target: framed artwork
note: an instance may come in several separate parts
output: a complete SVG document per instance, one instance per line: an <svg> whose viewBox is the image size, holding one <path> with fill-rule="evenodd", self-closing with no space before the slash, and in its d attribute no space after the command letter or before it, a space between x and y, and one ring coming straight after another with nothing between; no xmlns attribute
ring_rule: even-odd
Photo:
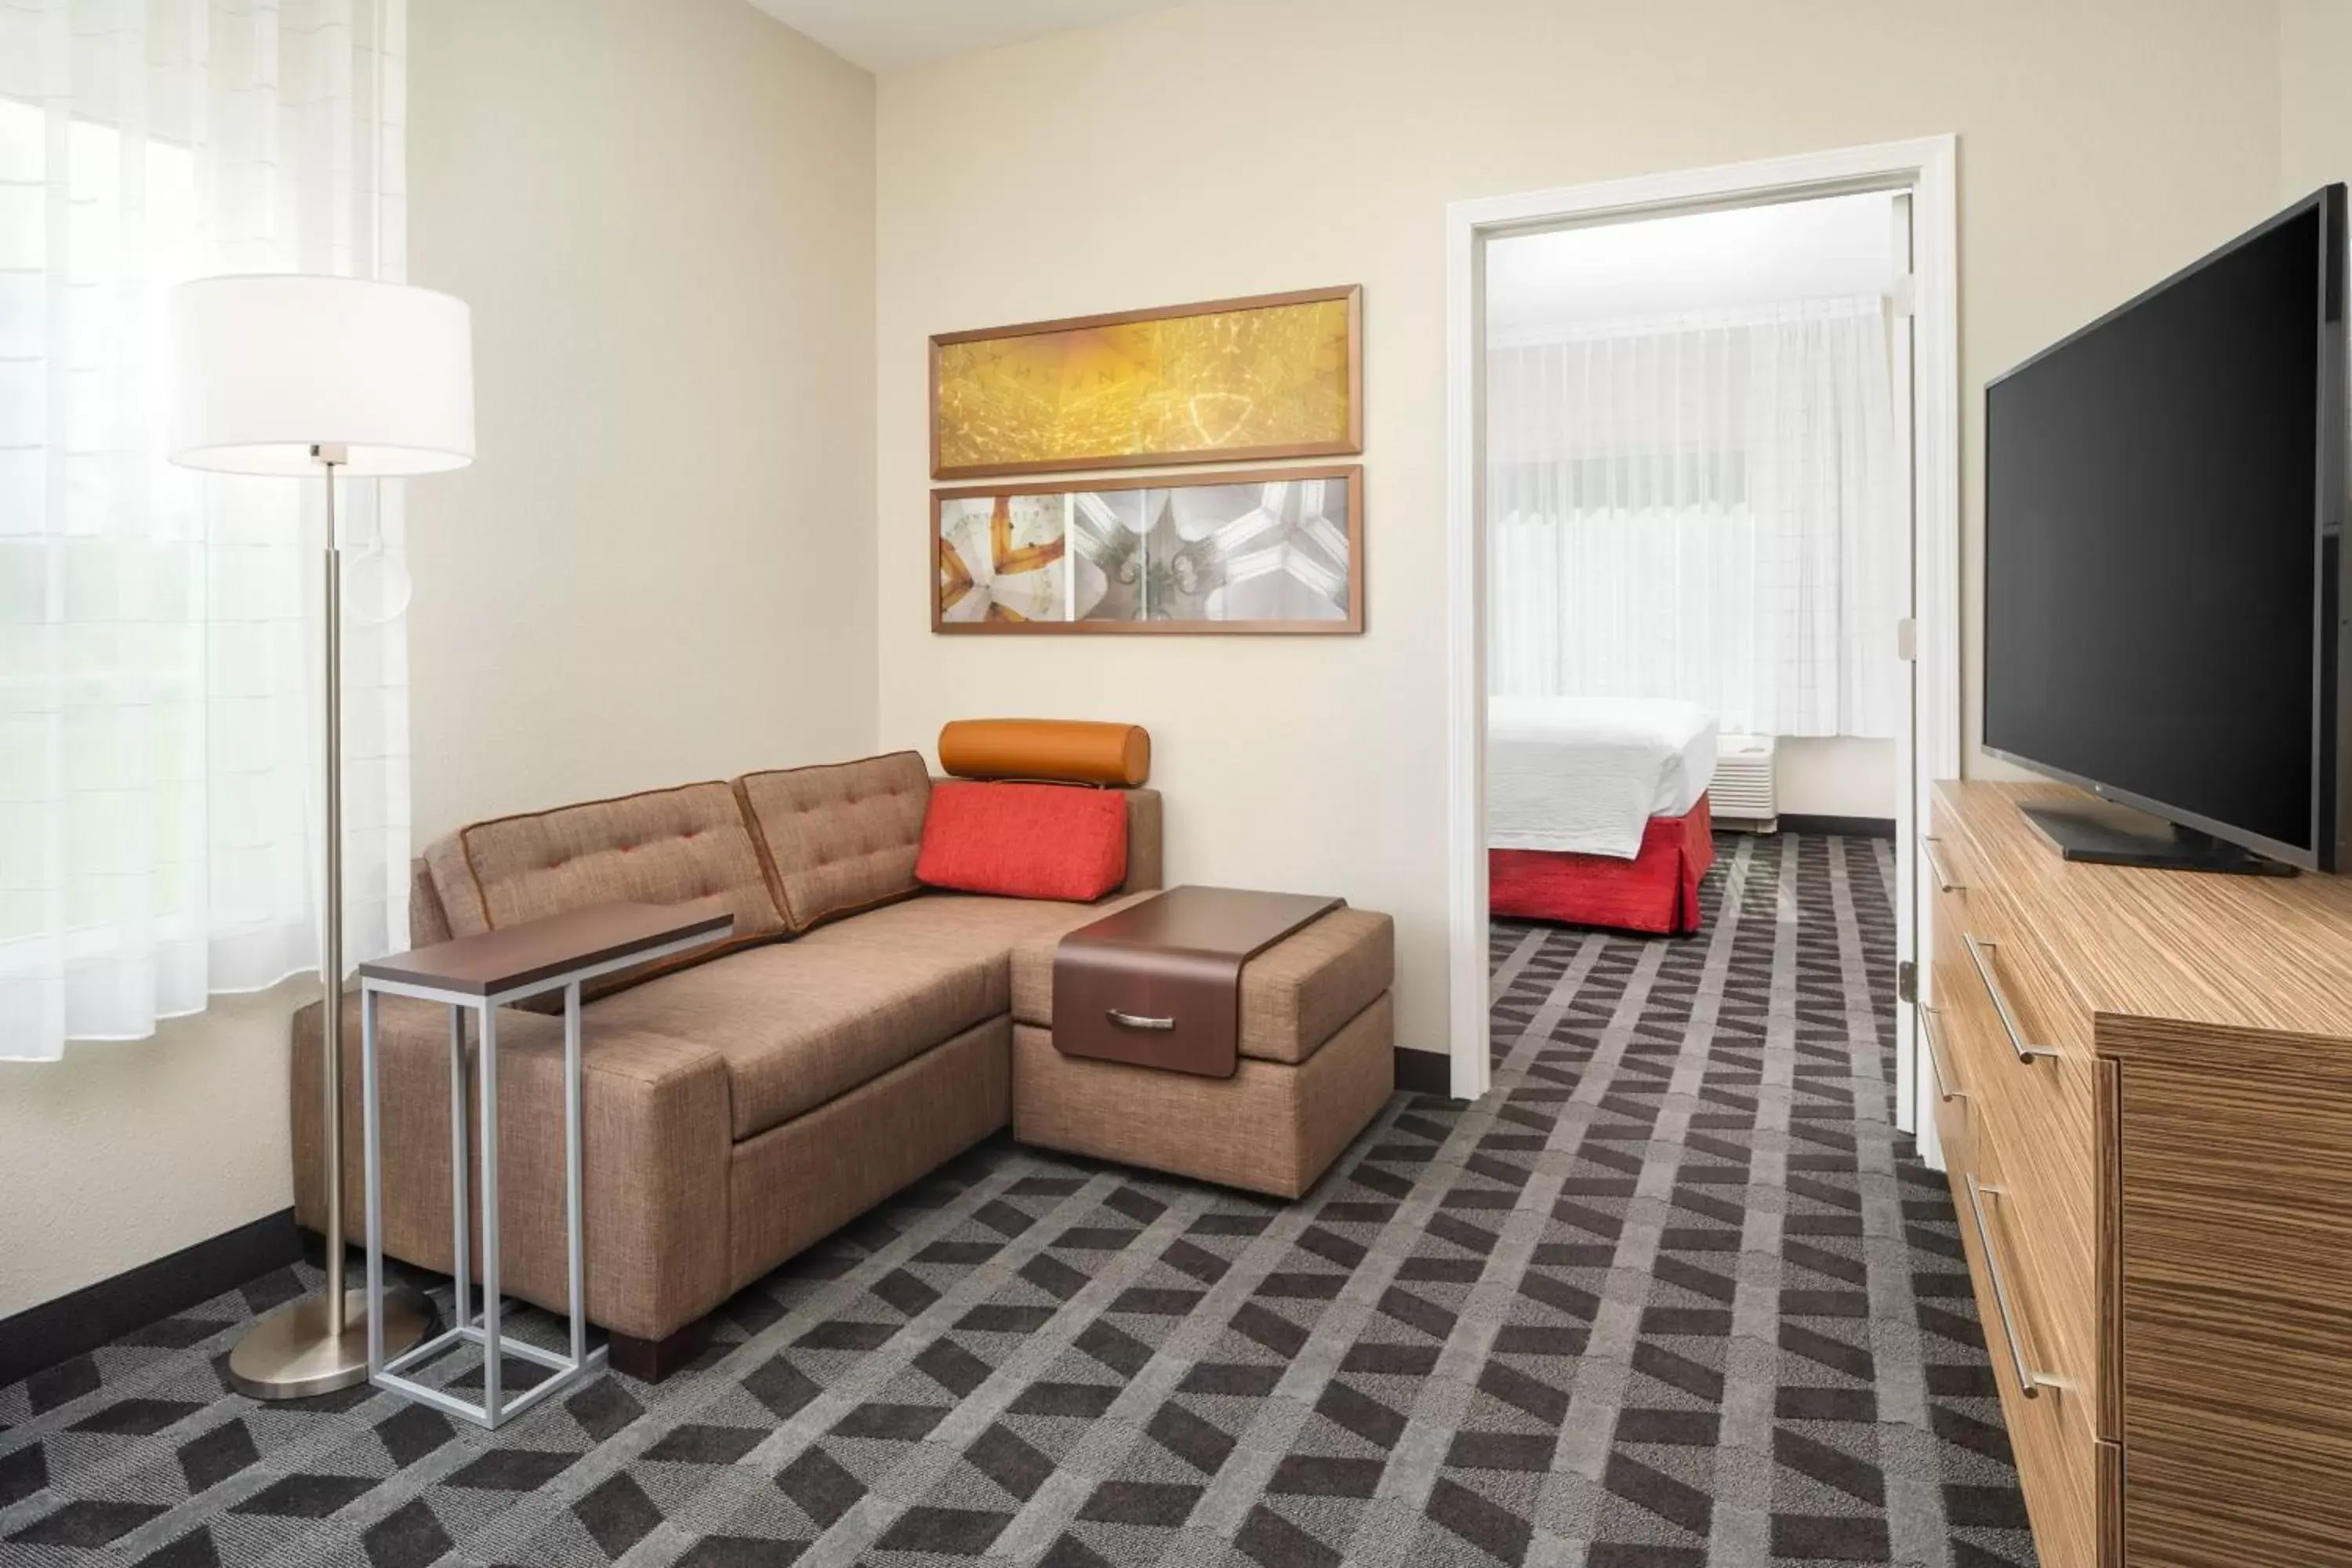
<svg viewBox="0 0 2352 1568"><path fill-rule="evenodd" d="M1348 286L938 335L930 340L931 472L942 479L1360 453L1362 447L1361 288Z"/></svg>
<svg viewBox="0 0 2352 1568"><path fill-rule="evenodd" d="M1362 468L1352 466L1231 472L1192 478L1087 480L1056 487L1005 485L932 492L932 630L949 634L1360 633L1364 627Z"/></svg>

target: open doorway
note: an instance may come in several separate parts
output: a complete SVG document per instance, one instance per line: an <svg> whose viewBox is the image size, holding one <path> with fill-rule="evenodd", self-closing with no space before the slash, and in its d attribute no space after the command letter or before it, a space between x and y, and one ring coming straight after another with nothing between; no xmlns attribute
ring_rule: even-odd
<svg viewBox="0 0 2352 1568"><path fill-rule="evenodd" d="M1707 824L1769 834L1780 826L1891 834L1899 805L1894 737L1910 720L1895 627L1909 612L1909 445L1896 434L1895 347L1906 329L1898 287L1907 269L1907 195L1878 190L1537 231L1497 238L1486 247L1486 475L1490 908L1497 913L1687 935L1697 917L1669 861L1706 862ZM1595 902L1572 855L1632 860L1648 841L1643 879L1603 878L1612 898Z"/></svg>
<svg viewBox="0 0 2352 1568"><path fill-rule="evenodd" d="M1919 1107L1910 976L1921 942L1915 845L1931 780L1958 773L1957 512L1950 161L1948 139L1471 203L1453 208L1453 793L1454 1093L1483 1093L1487 1078L1488 917L1685 934L1702 922L1696 888L1725 826L1837 832L1841 887L1857 876L1895 919L1896 1124L1933 1138ZM1892 839L1856 849L1853 837L1875 831Z"/></svg>

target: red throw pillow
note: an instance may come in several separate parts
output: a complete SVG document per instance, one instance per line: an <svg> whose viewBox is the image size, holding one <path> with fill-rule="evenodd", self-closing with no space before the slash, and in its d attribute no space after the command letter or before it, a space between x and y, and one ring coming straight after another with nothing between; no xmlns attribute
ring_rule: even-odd
<svg viewBox="0 0 2352 1568"><path fill-rule="evenodd" d="M1064 785L993 782L940 781L933 784L925 817L916 879L929 887L1012 897L1090 902L1114 891L1126 878L1128 803L1118 792Z"/></svg>

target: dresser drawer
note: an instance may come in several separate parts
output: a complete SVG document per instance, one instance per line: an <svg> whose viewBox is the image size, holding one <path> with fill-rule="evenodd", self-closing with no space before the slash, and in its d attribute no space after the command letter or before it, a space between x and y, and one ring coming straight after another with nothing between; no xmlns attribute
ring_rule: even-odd
<svg viewBox="0 0 2352 1568"><path fill-rule="evenodd" d="M1933 991L1939 1001L1951 1072L1966 1082L1971 1125L1999 1141L2004 1154L2011 1226L2020 1237L2015 1270L2029 1282L2035 1303L2042 1368L2092 1409L2096 1436L2118 1437L2115 1401L2110 1398L2112 1296L2102 1296L2102 1205L2111 1204L2097 1105L2098 1075L2088 1015L2053 973L2000 889L1979 884L1961 895L1937 895Z"/></svg>
<svg viewBox="0 0 2352 1568"><path fill-rule="evenodd" d="M2062 981L2021 917L2011 896L2000 885L1979 882L1959 892L1936 895L1937 952L1971 983L1965 988L1980 998L2000 1030L2000 1044L2021 1066L2044 1058L2088 1059L2093 1050L2092 1019L2071 988Z"/></svg>
<svg viewBox="0 0 2352 1568"><path fill-rule="evenodd" d="M1988 889L1934 894L1933 934L1928 993L1940 1014L1946 1066L1971 1094L2001 1093L2033 1085L2032 1074L2048 1059L2037 1055L2021 1058L2005 1028L1994 988L1986 982L1988 973L2000 984L2000 954L2004 944L1996 900ZM2020 1033L2029 1046L2038 1043Z"/></svg>
<svg viewBox="0 0 2352 1568"><path fill-rule="evenodd" d="M2045 1568L2124 1568L2119 1547L2123 1471L2120 1449L2096 1435L2095 1400L2050 1367L2051 1320L2042 1270L2034 1264L2032 1205L2016 1192L2006 1160L2012 1152L1997 1129L1979 1121L1970 1127L1964 1161L1949 1162L1949 1176L1984 1336L2040 1558Z"/></svg>

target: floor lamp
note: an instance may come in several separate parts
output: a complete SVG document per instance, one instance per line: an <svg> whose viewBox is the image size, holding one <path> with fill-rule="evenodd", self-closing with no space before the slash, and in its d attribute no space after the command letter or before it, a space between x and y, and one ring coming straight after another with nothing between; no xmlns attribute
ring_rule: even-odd
<svg viewBox="0 0 2352 1568"><path fill-rule="evenodd" d="M285 1305L256 1322L231 1352L228 1376L238 1391L264 1400L305 1397L352 1386L368 1378L365 1291L345 1289L341 1140L342 829L341 762L341 563L335 521L336 477L407 477L464 467L474 448L469 312L463 301L432 290L366 280L299 274L202 278L172 289L167 305L170 398L168 455L174 464L219 473L324 479L326 501L322 616L323 853L320 971L326 994L323 1020L326 1286L322 1293ZM418 1292L386 1295L383 1344L388 1355L419 1342L431 1321L431 1308Z"/></svg>

